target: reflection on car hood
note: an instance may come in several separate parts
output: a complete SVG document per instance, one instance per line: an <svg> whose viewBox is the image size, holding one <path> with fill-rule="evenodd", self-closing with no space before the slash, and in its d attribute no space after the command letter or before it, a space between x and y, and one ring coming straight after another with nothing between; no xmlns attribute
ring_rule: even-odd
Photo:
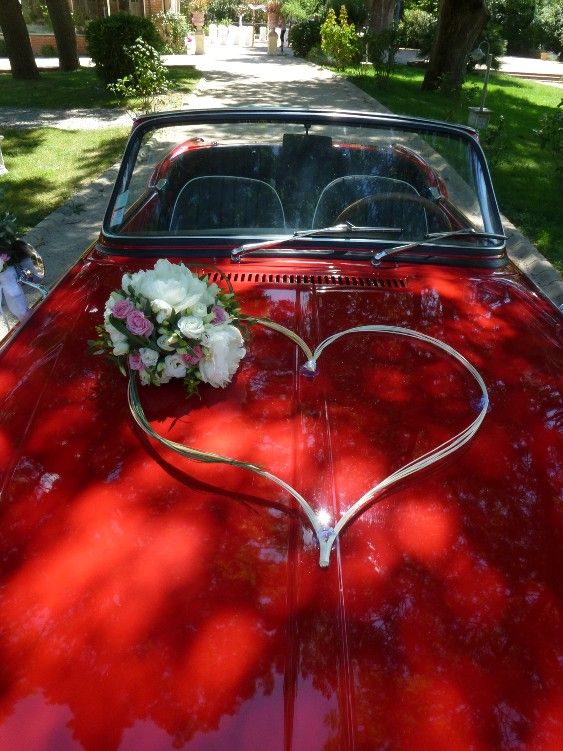
<svg viewBox="0 0 563 751"><path fill-rule="evenodd" d="M127 408L125 380L106 361L86 355L86 339L92 338L106 298L125 269L90 262L87 276L79 271L49 298L4 354L0 375L6 396L2 404L2 582L0 739L6 748L109 749L413 749L555 747L558 735L550 702L559 684L555 652L560 621L556 598L561 562L555 527L555 505L562 475L557 441L562 422L556 325L549 310L508 273L483 272L475 279L458 270L403 267L375 272L368 263L331 265L292 261L290 275L281 262L227 269L246 313L272 317L314 344L340 329L371 323L406 326L447 341L476 365L487 383L492 405L482 428L469 446L426 474L414 476L366 510L345 529L329 569L319 569L317 545L307 524L279 487L235 468L191 463L152 444L135 430ZM338 515L379 478L445 440L475 414L478 390L460 366L422 344L363 334L340 340L323 354L317 378L304 378L295 345L275 332L255 326L244 363L233 384L187 401L179 386L140 390L150 423L168 438L264 465L299 489L313 506Z"/></svg>

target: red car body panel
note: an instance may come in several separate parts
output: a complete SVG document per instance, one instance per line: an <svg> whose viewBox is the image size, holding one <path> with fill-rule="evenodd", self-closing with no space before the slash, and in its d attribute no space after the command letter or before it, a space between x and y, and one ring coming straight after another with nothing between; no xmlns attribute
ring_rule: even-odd
<svg viewBox="0 0 563 751"><path fill-rule="evenodd" d="M109 751L182 749L255 751L506 750L554 751L562 746L561 611L562 362L560 317L510 266L501 271L389 264L376 270L367 262L247 261L241 266L215 262L230 277L245 313L267 316L293 329L313 346L336 331L368 323L408 326L456 347L483 374L492 404L479 433L461 452L391 489L345 527L327 569L319 568L316 538L296 504L278 486L237 468L187 461L148 440L136 429L127 407L126 382L108 361L87 355L86 340L94 337L108 293L120 285L122 273L152 266L154 259L109 258L94 251L77 265L4 350L0 366L3 425L1 434L0 737L0 749ZM316 378L302 375L303 357L291 340L255 325L241 368L228 389L202 389L202 399L186 400L181 385L139 390L150 423L169 439L261 464L295 486L315 508L325 507L336 518L370 486L463 428L478 412L478 387L457 363L426 345L377 334L355 334L324 351Z"/></svg>

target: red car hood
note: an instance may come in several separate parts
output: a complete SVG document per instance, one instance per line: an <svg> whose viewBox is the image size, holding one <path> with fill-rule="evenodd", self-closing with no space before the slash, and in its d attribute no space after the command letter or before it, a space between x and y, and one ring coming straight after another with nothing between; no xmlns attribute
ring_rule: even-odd
<svg viewBox="0 0 563 751"><path fill-rule="evenodd" d="M5 350L0 361L2 498L1 506L0 749L151 750L313 751L561 749L563 701L557 651L561 646L561 539L557 503L561 485L561 362L556 315L512 273L400 266L376 273L368 264L313 264L255 263L226 267L245 312L267 316L291 328L313 345L339 330L370 323L410 327L453 345L481 372L489 391L491 406L480 431L463 450L389 490L345 528L327 569L319 568L317 542L303 514L282 489L263 478L233 467L190 462L150 441L137 430L127 409L126 382L107 361L87 355L86 340L94 337L106 296L138 262L94 259L76 267ZM255 325L241 369L228 389L201 388L201 399L186 400L180 387L141 388L141 400L152 425L170 439L263 465L300 491L315 509L325 508L336 520L369 486L464 428L479 410L479 388L457 362L425 344L382 334L353 334L334 343L321 357L315 379L300 373L304 359L291 340Z"/></svg>

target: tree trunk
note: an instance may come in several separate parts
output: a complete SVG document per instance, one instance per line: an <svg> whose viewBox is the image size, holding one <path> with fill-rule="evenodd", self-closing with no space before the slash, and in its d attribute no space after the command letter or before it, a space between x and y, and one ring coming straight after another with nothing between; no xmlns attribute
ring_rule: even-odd
<svg viewBox="0 0 563 751"><path fill-rule="evenodd" d="M395 0L368 0L367 4L368 18L368 24L371 31L379 32L388 29L392 24L394 20Z"/></svg>
<svg viewBox="0 0 563 751"><path fill-rule="evenodd" d="M0 25L4 38L11 67L11 73L14 78L31 80L39 78L39 73L34 56L19 0L0 0Z"/></svg>
<svg viewBox="0 0 563 751"><path fill-rule="evenodd" d="M435 90L443 85L454 91L460 88L465 77L467 58L489 17L489 13L483 0L441 0L438 28L436 38L433 45L427 70L422 85L422 90Z"/></svg>
<svg viewBox="0 0 563 751"><path fill-rule="evenodd" d="M57 46L59 59L60 69L64 71L73 71L80 67L77 50L76 34L68 0L45 0L49 13L52 24Z"/></svg>

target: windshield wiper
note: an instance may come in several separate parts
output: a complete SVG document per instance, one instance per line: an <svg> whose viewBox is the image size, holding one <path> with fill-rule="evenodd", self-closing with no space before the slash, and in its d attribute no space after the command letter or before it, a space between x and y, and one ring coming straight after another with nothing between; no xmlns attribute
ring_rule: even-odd
<svg viewBox="0 0 563 751"><path fill-rule="evenodd" d="M413 241L393 247L379 251L372 255L371 262L374 266L378 266L384 258L405 251L432 244L439 240L450 238L467 236L485 239L491 239L506 240L506 235L478 231L472 228L465 228L439 233L429 233L421 240Z"/></svg>
<svg viewBox="0 0 563 751"><path fill-rule="evenodd" d="M370 226L364 227L354 225L348 221L337 225L326 227L307 230L301 230L274 240L251 243L244 244L235 248L231 252L231 261L238 264L243 257L256 251L272 248L281 247L298 239L307 239L322 235L341 234L371 234L375 233L380 234L400 234L403 229L395 227L374 227ZM315 253L324 254L333 254L333 249L315 249Z"/></svg>

